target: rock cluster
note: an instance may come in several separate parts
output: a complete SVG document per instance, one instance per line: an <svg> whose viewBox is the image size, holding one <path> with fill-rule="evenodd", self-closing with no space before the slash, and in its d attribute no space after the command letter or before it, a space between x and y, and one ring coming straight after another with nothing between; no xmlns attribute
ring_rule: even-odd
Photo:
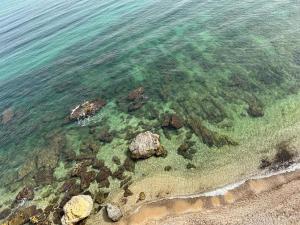
<svg viewBox="0 0 300 225"><path fill-rule="evenodd" d="M78 195L73 197L68 201L63 208L64 214L64 215L61 220L62 225L72 225L85 218L89 216L93 208L93 201L90 195Z"/></svg>
<svg viewBox="0 0 300 225"><path fill-rule="evenodd" d="M69 116L70 121L74 121L86 118L90 116L92 116L98 111L103 108L106 104L106 103L104 100L100 99L99 100L91 101L86 101L83 103L75 107L71 112Z"/></svg>
<svg viewBox="0 0 300 225"><path fill-rule="evenodd" d="M160 143L159 138L160 138L158 134L151 133L150 131L146 131L148 132L141 133L137 135L130 145L129 148L131 156L134 159L143 159L148 158L154 155L157 156L163 156L167 153L166 152L163 147Z"/></svg>

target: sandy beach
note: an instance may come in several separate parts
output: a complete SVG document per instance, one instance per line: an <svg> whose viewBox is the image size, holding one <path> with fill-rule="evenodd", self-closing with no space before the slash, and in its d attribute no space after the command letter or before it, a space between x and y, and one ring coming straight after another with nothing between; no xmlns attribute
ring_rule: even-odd
<svg viewBox="0 0 300 225"><path fill-rule="evenodd" d="M117 223L120 225L156 225L160 224L167 225L180 224L184 225L188 224L231 225L241 225L250 224L269 225L276 224L280 225L291 224L299 224L300 216L300 211L299 207L300 199L300 170L296 169L293 171L291 170L284 173L276 173L262 177L258 177L208 192L196 195L192 195L166 198L155 201L147 202L126 213L124 218ZM105 220L105 213L100 211L101 215L97 214L88 219L87 225L96 224L110 224L109 220Z"/></svg>
<svg viewBox="0 0 300 225"><path fill-rule="evenodd" d="M280 187L256 196L231 205L224 206L216 209L209 210L198 213L175 216L153 222L146 223L149 225L215 225L299 225L300 217L300 209L299 205L300 201L300 179L297 179Z"/></svg>

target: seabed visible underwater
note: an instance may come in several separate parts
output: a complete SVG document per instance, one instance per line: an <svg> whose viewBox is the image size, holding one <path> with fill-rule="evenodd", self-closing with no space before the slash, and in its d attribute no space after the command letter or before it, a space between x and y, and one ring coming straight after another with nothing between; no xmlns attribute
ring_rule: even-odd
<svg viewBox="0 0 300 225"><path fill-rule="evenodd" d="M94 197L97 211L105 201L117 199L126 206L126 201L133 205L136 201L137 191L143 191L147 200L168 196L199 192L240 180L248 176L259 173L262 160L272 160L283 142L296 157L300 150L300 5L298 1L267 1L263 0L242 2L228 1L136 1L82 2L74 0L72 4L62 1L50 1L45 5L35 4L29 11L30 0L11 6L9 0L0 11L0 44L5 47L0 51L0 111L2 115L0 129L0 212L8 208L12 214L20 207L31 205L50 210L54 217L60 218L61 204L73 194L88 193ZM153 157L143 160L133 161L128 154L128 146L136 135L144 130L159 134L161 143L168 152L167 157ZM93 116L76 122L67 121L71 109L85 100L103 99L108 103ZM161 127L166 115L175 115L182 120L183 128ZM16 202L16 194L25 187L34 188L34 199ZM138 87L144 87L143 100L137 103L129 102L127 95ZM84 173L70 175L76 166Z"/></svg>

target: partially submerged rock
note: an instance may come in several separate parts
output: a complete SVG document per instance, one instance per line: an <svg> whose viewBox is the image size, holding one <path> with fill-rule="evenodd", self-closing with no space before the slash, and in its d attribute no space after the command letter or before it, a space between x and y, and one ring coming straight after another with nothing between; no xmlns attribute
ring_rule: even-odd
<svg viewBox="0 0 300 225"><path fill-rule="evenodd" d="M114 222L116 222L120 220L122 218L123 214L120 208L117 206L113 204L109 204L109 202L106 206L106 209L108 217L109 218Z"/></svg>
<svg viewBox="0 0 300 225"><path fill-rule="evenodd" d="M81 104L76 106L71 112L69 116L70 121L74 121L86 118L90 116L92 116L106 105L106 101L99 99L100 100L90 101L85 101L85 102Z"/></svg>
<svg viewBox="0 0 300 225"><path fill-rule="evenodd" d="M78 195L73 197L68 201L63 208L64 214L64 215L61 220L62 225L72 225L89 216L93 208L93 201L90 195Z"/></svg>
<svg viewBox="0 0 300 225"><path fill-rule="evenodd" d="M150 133L152 132L148 131L143 133L138 134L132 142L129 147L130 152L133 159L143 159L148 158L154 155L157 156L163 156L167 153L166 152L163 147L160 143L158 134Z"/></svg>

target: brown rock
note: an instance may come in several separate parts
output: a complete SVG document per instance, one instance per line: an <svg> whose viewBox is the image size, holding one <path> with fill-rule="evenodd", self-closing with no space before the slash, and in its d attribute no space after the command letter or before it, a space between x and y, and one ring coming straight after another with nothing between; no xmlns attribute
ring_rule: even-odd
<svg viewBox="0 0 300 225"><path fill-rule="evenodd" d="M81 174L86 172L87 170L87 164L86 166L85 162L79 162L81 163L77 163L73 169L72 168L71 175L73 177L81 177Z"/></svg>
<svg viewBox="0 0 300 225"><path fill-rule="evenodd" d="M105 164L103 160L100 160L96 159L93 161L92 168L97 169L99 170L105 166Z"/></svg>
<svg viewBox="0 0 300 225"><path fill-rule="evenodd" d="M96 181L99 183L108 179L108 177L112 175L112 173L110 169L108 167L104 166L105 167L102 167L96 177Z"/></svg>
<svg viewBox="0 0 300 225"><path fill-rule="evenodd" d="M32 187L25 187L17 194L16 199L16 201L28 200L32 200L34 197L34 191Z"/></svg>
<svg viewBox="0 0 300 225"><path fill-rule="evenodd" d="M129 157L127 157L124 162L123 165L123 166L125 169L126 170L130 172L134 172L135 168L135 161L134 161Z"/></svg>
<svg viewBox="0 0 300 225"><path fill-rule="evenodd" d="M175 129L179 129L183 127L183 123L181 118L178 116L174 114L172 115L165 115L163 119L162 126L163 127L171 128Z"/></svg>
<svg viewBox="0 0 300 225"><path fill-rule="evenodd" d="M75 195L76 195L80 194L82 190L81 189L80 185L78 184L77 183L75 178L71 178L73 179L70 179L64 182L65 183L61 186L60 191L61 192L67 193L72 196Z"/></svg>
<svg viewBox="0 0 300 225"><path fill-rule="evenodd" d="M88 172L82 173L80 179L81 179L81 183L80 184L82 190L83 188L83 190L89 187L91 182L93 182L96 178L96 172L94 171L90 171Z"/></svg>
<svg viewBox="0 0 300 225"><path fill-rule="evenodd" d="M133 192L127 187L125 187L124 190L124 194L123 195L124 197L128 197L133 195Z"/></svg>
<svg viewBox="0 0 300 225"><path fill-rule="evenodd" d="M124 172L125 172L125 168L123 166L119 166L117 170L112 174L112 177L117 179L121 180L125 179Z"/></svg>

